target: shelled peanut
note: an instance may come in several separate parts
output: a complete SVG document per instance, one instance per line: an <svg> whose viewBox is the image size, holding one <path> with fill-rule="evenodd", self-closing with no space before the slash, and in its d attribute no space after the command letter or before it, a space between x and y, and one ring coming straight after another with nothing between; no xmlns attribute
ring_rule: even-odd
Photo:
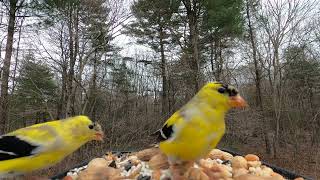
<svg viewBox="0 0 320 180"><path fill-rule="evenodd" d="M69 174L69 179L75 180L92 179L108 179L115 180L126 179L149 180L166 180L170 179L177 180L239 180L284 180L285 178L281 175L275 172L269 167L262 165L259 156L252 154L248 154L244 156L233 156L232 154L216 149L211 150L209 154L206 157L195 162L185 162L175 163L173 162L169 163L167 156L161 152L158 148L149 148L141 151L123 155L120 157L109 153L102 158L93 159L87 166L85 170L75 174ZM296 180L303 180L303 178L295 179Z"/></svg>

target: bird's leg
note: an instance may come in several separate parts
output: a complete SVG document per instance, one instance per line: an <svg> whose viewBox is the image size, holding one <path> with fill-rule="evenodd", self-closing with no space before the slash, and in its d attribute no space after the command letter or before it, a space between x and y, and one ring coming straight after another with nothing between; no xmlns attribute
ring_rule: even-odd
<svg viewBox="0 0 320 180"><path fill-rule="evenodd" d="M169 164L173 179L178 180L184 180L185 178L185 174L192 165L193 167L194 162L192 161L183 161L174 157L170 157L172 156L168 157Z"/></svg>
<svg viewBox="0 0 320 180"><path fill-rule="evenodd" d="M200 163L200 159L198 159L194 162L199 165Z"/></svg>
<svg viewBox="0 0 320 180"><path fill-rule="evenodd" d="M174 156L168 156L168 161L170 165L173 164L181 164L182 162L180 159Z"/></svg>

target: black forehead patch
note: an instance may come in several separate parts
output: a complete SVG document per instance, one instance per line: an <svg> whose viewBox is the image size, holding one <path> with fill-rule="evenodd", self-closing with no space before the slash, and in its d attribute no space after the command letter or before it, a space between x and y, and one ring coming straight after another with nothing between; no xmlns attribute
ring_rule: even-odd
<svg viewBox="0 0 320 180"><path fill-rule="evenodd" d="M238 95L238 93L237 89L236 89L232 86L226 85L228 84L224 84L222 85L226 90L226 91L229 95L230 96L234 96Z"/></svg>

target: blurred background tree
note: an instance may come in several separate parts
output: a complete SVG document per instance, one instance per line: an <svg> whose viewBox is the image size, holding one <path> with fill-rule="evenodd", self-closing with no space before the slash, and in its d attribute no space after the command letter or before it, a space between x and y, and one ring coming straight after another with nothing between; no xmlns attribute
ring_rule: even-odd
<svg viewBox="0 0 320 180"><path fill-rule="evenodd" d="M56 107L55 105L57 102L57 86L54 79L54 75L49 67L41 61L37 61L31 52L28 54L26 54L21 63L21 67L19 71L19 75L17 78L17 86L16 90L12 95L12 104L11 111L14 111L18 113L18 117L16 118L21 118L23 120L29 119L30 120L34 120L38 123L40 122L49 120L54 118L53 114ZM29 123L35 123L35 122L28 122L24 121L24 126Z"/></svg>

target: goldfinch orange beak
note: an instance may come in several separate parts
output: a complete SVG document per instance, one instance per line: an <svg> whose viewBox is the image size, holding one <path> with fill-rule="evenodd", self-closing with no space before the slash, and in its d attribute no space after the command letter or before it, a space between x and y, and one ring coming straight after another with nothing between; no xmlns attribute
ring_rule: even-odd
<svg viewBox="0 0 320 180"><path fill-rule="evenodd" d="M99 124L95 122L94 125L94 130L96 131L94 135L93 139L99 141L103 141L104 134L100 124Z"/></svg>
<svg viewBox="0 0 320 180"><path fill-rule="evenodd" d="M237 96L233 96L229 98L229 103L231 107L236 108L240 108L247 107L248 105L246 101L239 95L235 95Z"/></svg>
<svg viewBox="0 0 320 180"><path fill-rule="evenodd" d="M100 132L95 133L94 140L101 141L103 141L104 133L102 131Z"/></svg>

